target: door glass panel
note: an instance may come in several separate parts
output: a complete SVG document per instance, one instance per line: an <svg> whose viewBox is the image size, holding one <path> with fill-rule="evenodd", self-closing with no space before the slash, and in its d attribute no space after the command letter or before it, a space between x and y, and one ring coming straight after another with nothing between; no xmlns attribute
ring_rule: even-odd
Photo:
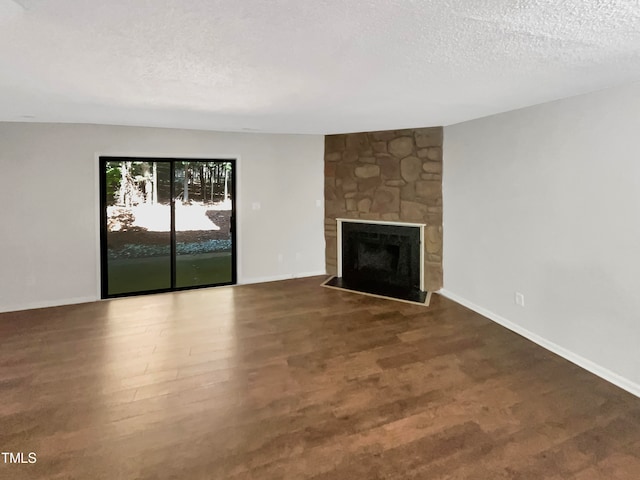
<svg viewBox="0 0 640 480"><path fill-rule="evenodd" d="M232 163L228 161L181 161L175 163L174 182L176 257L176 288L233 283L232 234L231 230L232 220Z"/></svg>
<svg viewBox="0 0 640 480"><path fill-rule="evenodd" d="M106 161L103 166L106 218L105 236L106 240L107 296L150 291L171 288L171 202L170 163L158 161L126 161Z"/></svg>

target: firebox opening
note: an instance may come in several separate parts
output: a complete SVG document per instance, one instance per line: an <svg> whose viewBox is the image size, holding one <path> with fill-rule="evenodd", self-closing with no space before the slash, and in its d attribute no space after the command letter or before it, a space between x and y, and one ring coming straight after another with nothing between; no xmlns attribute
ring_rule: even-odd
<svg viewBox="0 0 640 480"><path fill-rule="evenodd" d="M396 272L398 268L398 264L400 249L399 245L382 245L364 242L357 243L355 262L357 268L366 274L375 275L383 274L387 272Z"/></svg>

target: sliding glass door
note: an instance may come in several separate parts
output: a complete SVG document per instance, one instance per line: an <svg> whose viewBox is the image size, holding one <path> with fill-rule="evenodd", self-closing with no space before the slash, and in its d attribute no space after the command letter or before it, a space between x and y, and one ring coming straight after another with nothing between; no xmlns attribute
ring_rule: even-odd
<svg viewBox="0 0 640 480"><path fill-rule="evenodd" d="M175 163L174 178L176 261L176 287L192 287L217 284L227 284L232 282L233 273L231 213L233 209L231 191L233 169L230 161L203 162L184 161Z"/></svg>
<svg viewBox="0 0 640 480"><path fill-rule="evenodd" d="M199 287L232 284L236 282L235 255L234 210L235 160L168 159L101 157L100 162L101 200L102 298L167 291Z"/></svg>

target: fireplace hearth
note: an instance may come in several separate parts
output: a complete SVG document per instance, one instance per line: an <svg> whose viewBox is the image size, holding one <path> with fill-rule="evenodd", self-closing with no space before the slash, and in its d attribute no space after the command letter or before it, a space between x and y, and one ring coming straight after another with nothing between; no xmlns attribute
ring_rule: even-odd
<svg viewBox="0 0 640 480"><path fill-rule="evenodd" d="M424 290L424 261L422 244L425 224L338 219L338 276L329 280L326 285L413 302L424 303L427 294Z"/></svg>

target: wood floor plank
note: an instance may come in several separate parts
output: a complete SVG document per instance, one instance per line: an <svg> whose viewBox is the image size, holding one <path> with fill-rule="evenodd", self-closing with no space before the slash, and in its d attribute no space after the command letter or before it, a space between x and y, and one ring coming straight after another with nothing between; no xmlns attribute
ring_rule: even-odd
<svg viewBox="0 0 640 480"><path fill-rule="evenodd" d="M640 477L640 400L448 299L433 294L429 308L320 287L320 277L253 285L197 290L0 314L0 452L36 452L36 464L0 463L0 479L317 479L427 479L538 480L631 479Z"/></svg>

